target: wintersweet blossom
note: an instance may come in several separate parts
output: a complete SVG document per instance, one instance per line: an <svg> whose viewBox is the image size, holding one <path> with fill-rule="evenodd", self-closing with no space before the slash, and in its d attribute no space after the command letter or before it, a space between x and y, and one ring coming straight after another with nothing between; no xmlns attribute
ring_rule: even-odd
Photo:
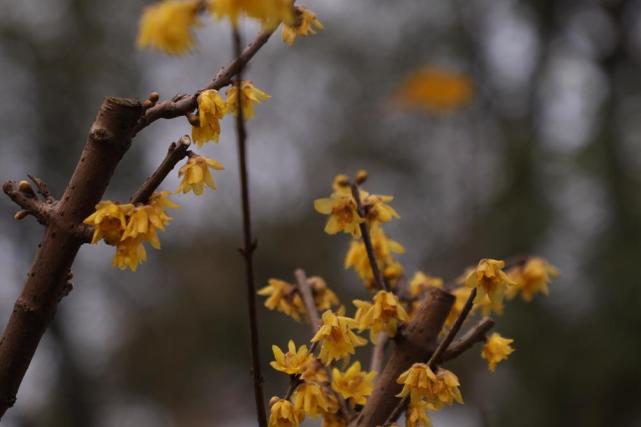
<svg viewBox="0 0 641 427"><path fill-rule="evenodd" d="M427 402L420 400L422 401L411 402L408 406L406 413L406 420L405 427L432 427L432 422L428 415L428 411L432 411L435 410L434 406Z"/></svg>
<svg viewBox="0 0 641 427"><path fill-rule="evenodd" d="M295 9L294 18L291 23L284 23L281 36L284 42L291 46L294 42L297 36L305 37L314 34L318 31L324 29L323 25L317 17L315 13L304 7L298 5Z"/></svg>
<svg viewBox="0 0 641 427"><path fill-rule="evenodd" d="M345 399L350 399L353 404L364 405L368 396L373 392L373 381L377 374L375 371L368 372L362 371L360 362L356 360L344 373L335 368L332 371L332 388L337 392Z"/></svg>
<svg viewBox="0 0 641 427"><path fill-rule="evenodd" d="M475 304L483 304L484 298L488 297L493 311L501 313L503 300L507 287L514 284L513 282L502 269L504 268L505 262L501 260L489 259L481 259L474 270L469 273L465 280L465 286L472 288L476 287L478 291L477 295L475 299Z"/></svg>
<svg viewBox="0 0 641 427"><path fill-rule="evenodd" d="M162 192L155 192L150 198L147 204L135 206L130 215L127 226L122 238L124 240L128 238L137 239L141 239L149 242L156 249L160 249L160 242L157 235L157 230L164 230L166 226L172 219L166 212L165 208L178 208L179 206L168 198L170 192L164 191Z"/></svg>
<svg viewBox="0 0 641 427"><path fill-rule="evenodd" d="M208 9L217 19L228 18L235 27L237 25L240 17L245 16L260 21L263 27L268 28L275 28L282 20L290 24L294 19L293 0L210 0Z"/></svg>
<svg viewBox="0 0 641 427"><path fill-rule="evenodd" d="M452 372L443 368L439 368L436 373L436 382L432 387L432 395L428 402L438 409L444 406L451 405L455 402L461 404L464 402L459 388L460 384L457 376Z"/></svg>
<svg viewBox="0 0 641 427"><path fill-rule="evenodd" d="M240 98L240 103L242 110L244 120L251 120L255 115L254 106L271 98L271 96L265 92L253 85L251 81L243 80L240 85L241 93ZM238 89L236 84L233 84L226 92L226 110L235 116L238 114Z"/></svg>
<svg viewBox="0 0 641 427"><path fill-rule="evenodd" d="M493 333L487 339L482 351L481 355L488 363L488 367L490 371L494 372L498 363L503 360L507 359L510 354L515 351L511 344L515 341L512 339L506 338L497 333Z"/></svg>
<svg viewBox="0 0 641 427"><path fill-rule="evenodd" d="M192 126L192 140L200 147L210 140L218 142L220 133L220 122L227 110L227 106L225 101L216 90L210 89L202 92L197 96L198 112L198 126Z"/></svg>
<svg viewBox="0 0 641 427"><path fill-rule="evenodd" d="M308 282L310 285L313 293L315 304L318 310L322 310L323 311L340 304L339 300L335 293L328 287L324 279L318 276L308 277Z"/></svg>
<svg viewBox="0 0 641 427"><path fill-rule="evenodd" d="M135 272L139 264L147 260L147 255L141 238L125 238L117 244L116 251L112 260L112 265L122 270L128 268Z"/></svg>
<svg viewBox="0 0 641 427"><path fill-rule="evenodd" d="M268 285L257 291L258 295L270 297L265 302L265 307L271 310L276 310L281 312L299 322L303 316L307 313L302 299L295 286L284 281L272 278L268 280Z"/></svg>
<svg viewBox="0 0 641 427"><path fill-rule="evenodd" d="M320 360L328 366L333 360L342 359L346 359L350 355L355 353L355 347L366 345L367 341L361 337L358 336L351 330L357 327L356 320L343 316L338 316L328 309L323 313L321 321L321 326L311 341L314 342L321 341Z"/></svg>
<svg viewBox="0 0 641 427"><path fill-rule="evenodd" d="M216 185L209 168L216 170L223 170L224 166L219 161L199 155L191 155L188 161L180 168L179 175L182 179L176 191L178 193L187 193L190 191L197 195L201 195L204 191L205 185L216 191Z"/></svg>
<svg viewBox="0 0 641 427"><path fill-rule="evenodd" d="M326 396L326 393L319 384L305 382L297 387L293 395L292 399L295 409L303 413L307 416L316 417L330 411L332 404Z"/></svg>
<svg viewBox="0 0 641 427"><path fill-rule="evenodd" d="M350 234L354 237L360 237L361 232L359 226L364 220L358 213L355 200L349 192L342 191L332 193L329 198L322 198L314 200L314 207L317 212L325 215L329 215L324 231L328 234L332 235L342 231L343 232Z"/></svg>
<svg viewBox="0 0 641 427"><path fill-rule="evenodd" d="M437 381L436 375L428 365L424 363L414 363L409 369L401 374L397 379L397 383L403 385L403 388L397 397L405 397L409 395L411 402L418 402L424 399L430 399L433 394L433 387Z"/></svg>
<svg viewBox="0 0 641 427"><path fill-rule="evenodd" d="M361 189L360 195L362 206L369 226L372 227L378 224L382 224L391 221L391 220L400 218L400 216L395 209L390 206L389 202L393 201L394 197L387 195L382 195L370 194L362 190Z"/></svg>
<svg viewBox="0 0 641 427"><path fill-rule="evenodd" d="M304 419L304 413L296 409L292 403L288 400L273 397L272 400L269 422L269 427L298 427Z"/></svg>
<svg viewBox="0 0 641 427"><path fill-rule="evenodd" d="M94 227L94 231L91 244L96 244L101 238L109 245L115 245L121 240L123 232L125 231L127 222L127 216L135 207L131 204L121 204L107 200L98 202L95 212L85 219L83 223Z"/></svg>
<svg viewBox="0 0 641 427"><path fill-rule="evenodd" d="M532 257L527 260L524 265L516 266L508 271L509 278L514 282L514 286L508 287L506 296L511 299L515 297L520 292L523 299L529 303L538 292L544 295L549 295L549 285L552 279L558 277L559 273L558 269L543 259L538 257Z"/></svg>
<svg viewBox="0 0 641 427"><path fill-rule="evenodd" d="M358 309L354 319L358 322L359 330L370 329L370 340L375 343L380 332L384 332L391 337L395 336L399 323L403 324L409 322L409 316L394 293L386 291L378 291L373 298L373 303L357 300L353 300Z"/></svg>
<svg viewBox="0 0 641 427"><path fill-rule="evenodd" d="M288 345L288 352L285 353L277 346L273 344L272 349L275 359L275 360L270 363L273 369L290 375L301 374L307 369L313 358L306 345L302 345L297 349L293 340L289 340Z"/></svg>
<svg viewBox="0 0 641 427"><path fill-rule="evenodd" d="M334 414L324 414L322 422L320 427L347 427L347 423L343 416L339 412Z"/></svg>
<svg viewBox="0 0 641 427"><path fill-rule="evenodd" d="M193 28L199 25L198 17L199 5L199 0L165 0L146 7L141 17L137 42L138 47L143 48L147 47L165 52L174 55L182 54L192 50L195 44L193 32Z"/></svg>

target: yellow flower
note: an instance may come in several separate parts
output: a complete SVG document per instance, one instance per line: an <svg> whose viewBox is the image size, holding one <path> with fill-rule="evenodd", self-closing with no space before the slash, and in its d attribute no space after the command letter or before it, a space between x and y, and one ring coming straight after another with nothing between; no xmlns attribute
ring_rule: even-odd
<svg viewBox="0 0 641 427"><path fill-rule="evenodd" d="M182 54L192 50L195 44L193 34L193 28L199 25L197 14L199 10L199 0L165 0L150 6L146 7L141 17L137 42L138 47L143 48L148 47L174 55Z"/></svg>
<svg viewBox="0 0 641 427"><path fill-rule="evenodd" d="M306 416L315 417L322 415L330 410L331 406L332 406L321 386L314 383L303 383L298 386L295 391L292 399L296 410L303 412Z"/></svg>
<svg viewBox="0 0 641 427"><path fill-rule="evenodd" d="M113 267L116 267L122 270L129 267L132 271L136 271L139 264L147 260L147 254L140 238L126 238L119 242L116 247L116 252L113 258L112 263Z"/></svg>
<svg viewBox="0 0 641 427"><path fill-rule="evenodd" d="M340 303L336 295L327 285L325 280L318 276L314 276L307 279L312 289L315 303L316 307L320 310L326 310L331 308L332 306L339 305Z"/></svg>
<svg viewBox="0 0 641 427"><path fill-rule="evenodd" d="M429 366L424 363L415 363L406 371L401 374L397 379L397 383L403 385L403 388L397 397L405 397L409 395L412 403L417 403L424 399L430 399L433 395L433 388L437 381L437 377Z"/></svg>
<svg viewBox="0 0 641 427"><path fill-rule="evenodd" d="M402 254L405 250L401 244L388 238L381 226L376 226L370 229L370 235L375 255L379 268L383 271L385 276L392 278L403 274L402 266L393 258L392 254ZM344 262L344 268L352 268L356 271L367 287L371 289L375 287L373 275L371 267L364 242L361 240L354 240L351 243Z"/></svg>
<svg viewBox="0 0 641 427"><path fill-rule="evenodd" d="M217 170L223 170L224 166L219 162L213 159L198 155L191 155L189 159L179 170L179 175L182 179L180 184L176 191L178 193L187 193L192 190L197 196L203 193L205 185L215 190L216 186L209 168Z"/></svg>
<svg viewBox="0 0 641 427"><path fill-rule="evenodd" d="M508 271L508 275L515 285L508 288L506 296L512 300L520 290L523 299L528 302L532 300L535 294L540 293L547 296L549 292L548 286L552 279L558 277L559 273L558 269L542 258L532 257L524 265L515 267Z"/></svg>
<svg viewBox="0 0 641 427"><path fill-rule="evenodd" d="M355 354L355 347L366 345L367 341L361 337L358 336L351 330L357 327L355 320L344 316L338 316L328 310L323 313L321 326L311 341L314 342L321 341L320 360L328 366L334 359L348 358L350 354Z"/></svg>
<svg viewBox="0 0 641 427"><path fill-rule="evenodd" d="M100 201L96 206L96 211L84 220L83 223L95 227L91 244L97 243L100 239L104 239L105 243L109 245L116 245L121 239L126 226L127 216L133 208L133 204L121 204L106 200L107 201Z"/></svg>
<svg viewBox="0 0 641 427"><path fill-rule="evenodd" d="M505 261L492 259L481 259L474 271L470 272L465 281L465 285L472 288L477 287L478 293L475 299L475 304L483 304L484 298L489 297L492 310L500 314L502 311L502 305L507 286L514 284L502 269L505 265Z"/></svg>
<svg viewBox="0 0 641 427"><path fill-rule="evenodd" d="M228 18L234 26L238 23L239 17L246 16L260 21L265 28L275 28L278 24L282 20L288 23L294 19L292 1L290 0L211 0L209 6L209 10L217 19Z"/></svg>
<svg viewBox="0 0 641 427"><path fill-rule="evenodd" d="M405 427L432 427L432 423L428 415L428 410L434 410L434 406L424 401L418 401L410 403L406 412L406 422Z"/></svg>
<svg viewBox="0 0 641 427"><path fill-rule="evenodd" d="M294 405L288 400L277 398L272 398L273 403L271 407L269 422L269 427L298 427L304 419L304 414L301 412L295 409Z"/></svg>
<svg viewBox="0 0 641 427"><path fill-rule="evenodd" d="M388 263L384 268L383 275L389 285L393 288L395 288L399 282L404 276L404 269L402 265L398 262L392 259Z"/></svg>
<svg viewBox="0 0 641 427"><path fill-rule="evenodd" d="M332 235L342 231L350 234L355 237L360 237L360 231L359 224L365 221L360 217L357 211L356 203L351 194L346 192L334 192L327 198L322 198L314 200L314 207L317 212L325 215L329 215L324 231L328 234Z"/></svg>
<svg viewBox="0 0 641 427"><path fill-rule="evenodd" d="M304 370L301 375L301 379L307 382L312 382L320 384L324 384L329 382L329 379L327 370L320 360L316 359L315 357L311 357Z"/></svg>
<svg viewBox="0 0 641 427"><path fill-rule="evenodd" d="M394 196L370 194L364 191L360 191L360 196L364 212L367 220L370 227L390 221L395 218L400 218L399 214L387 203L391 202L394 198Z"/></svg>
<svg viewBox="0 0 641 427"><path fill-rule="evenodd" d="M312 34L316 34L316 30L323 30L324 28L323 24L319 21L314 12L302 6L297 6L295 9L295 18L289 26L286 22L283 26L282 33L282 40L290 46L294 43L296 36L307 36Z"/></svg>
<svg viewBox="0 0 641 427"><path fill-rule="evenodd" d="M347 423L343 417L343 416L337 413L338 414L325 414L321 423L321 427L347 427Z"/></svg>
<svg viewBox="0 0 641 427"><path fill-rule="evenodd" d="M481 356L488 362L489 371L494 372L498 363L503 360L507 359L510 354L515 351L511 344L515 341L512 339L506 338L497 333L493 333L487 340L482 350Z"/></svg>
<svg viewBox="0 0 641 427"><path fill-rule="evenodd" d="M148 204L144 205L136 206L131 213L127 226L122 238L123 240L128 238L146 240L156 249L160 249L160 242L157 235L157 229L164 230L166 226L172 219L165 211L165 208L176 208L180 207L168 198L169 192L164 191L162 192L156 192L151 196Z"/></svg>
<svg viewBox="0 0 641 427"><path fill-rule="evenodd" d="M426 291L430 287L435 287L441 289L443 288L443 280L442 278L430 276L418 270L410 281L409 286L409 292L412 297L416 297L420 295Z"/></svg>
<svg viewBox="0 0 641 427"><path fill-rule="evenodd" d="M255 115L254 105L256 105L271 98L270 95L254 86L251 81L243 80L241 83L241 104L244 120L251 120ZM237 87L234 83L226 92L226 110L236 116L238 112L238 92Z"/></svg>
<svg viewBox="0 0 641 427"><path fill-rule="evenodd" d="M302 299L295 286L281 280L275 279L268 279L268 285L257 292L260 296L270 296L265 302L265 307L271 310L276 310L281 312L297 321L301 321L301 316L306 314L306 310Z"/></svg>
<svg viewBox="0 0 641 427"><path fill-rule="evenodd" d="M226 111L226 103L216 90L211 89L203 91L199 94L197 99L198 105L198 126L192 126L192 140L200 147L210 140L218 142L220 133L220 125L219 121L223 118Z"/></svg>
<svg viewBox="0 0 641 427"><path fill-rule="evenodd" d="M398 323L408 323L409 316L396 297L392 292L380 291L375 294L373 300L373 304L363 301L353 300L358 309L355 319L360 330L370 329L370 340L375 343L380 332L384 332L391 337L395 336L397 331Z"/></svg>
<svg viewBox="0 0 641 427"><path fill-rule="evenodd" d="M297 374L302 374L307 368L313 358L309 351L305 345L301 345L297 351L294 341L290 340L288 343L288 352L284 353L278 346L274 345L271 347L275 358L276 359L269 364L276 370L290 375Z"/></svg>
<svg viewBox="0 0 641 427"><path fill-rule="evenodd" d="M468 77L445 69L429 66L413 74L402 84L397 93L397 98L400 103L408 107L417 108L422 108L431 113L445 113L453 111L469 103L473 95L472 83Z"/></svg>
<svg viewBox="0 0 641 427"><path fill-rule="evenodd" d="M459 388L460 384L457 376L450 371L442 368L439 368L436 373L437 382L433 386L433 398L428 402L433 404L436 409L438 409L444 406L453 404L455 402L462 404L463 402L462 396Z"/></svg>
<svg viewBox="0 0 641 427"><path fill-rule="evenodd" d="M332 388L337 392L345 399L350 399L353 404L364 405L368 396L373 392L373 381L377 374L375 371L368 372L366 371L361 371L361 365L359 361L355 361L345 372L341 372L335 367L332 372Z"/></svg>

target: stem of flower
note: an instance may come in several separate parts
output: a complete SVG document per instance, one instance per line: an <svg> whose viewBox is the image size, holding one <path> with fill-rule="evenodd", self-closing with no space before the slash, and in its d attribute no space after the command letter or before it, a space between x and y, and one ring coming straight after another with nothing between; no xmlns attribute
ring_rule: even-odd
<svg viewBox="0 0 641 427"><path fill-rule="evenodd" d="M378 266L368 227L366 221L362 221L359 225L363 242L364 242L368 258L377 287L386 291L390 291L390 288L382 274ZM358 186L356 183L352 183L351 188L352 194L357 206L357 212L361 218L365 219L365 213L363 209Z"/></svg>
<svg viewBox="0 0 641 427"><path fill-rule="evenodd" d="M266 411L263 388L263 378L261 372L257 319L256 294L253 260L253 254L256 247L256 243L252 236L251 223L251 217L247 162L246 143L247 135L245 126L241 99L242 95L241 88L243 65L238 70L236 84L238 97L237 102L238 107L236 122L241 188L242 217L244 240L244 246L241 250L245 263L247 292L247 303L248 309L251 347L252 373L258 424L261 427L267 427ZM236 58L240 57L241 51L241 37L238 29L234 26L233 35L234 54Z"/></svg>

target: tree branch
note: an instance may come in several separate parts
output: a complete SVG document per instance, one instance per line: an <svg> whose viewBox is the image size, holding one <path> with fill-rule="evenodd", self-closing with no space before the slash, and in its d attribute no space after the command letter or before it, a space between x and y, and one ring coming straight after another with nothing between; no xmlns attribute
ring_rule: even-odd
<svg viewBox="0 0 641 427"><path fill-rule="evenodd" d="M399 375L406 370L414 363L424 360L427 352L436 346L436 341L455 299L454 296L438 288L429 288L426 297L417 310L415 317L405 330L405 336L397 340L397 344L382 371L372 394L359 415L349 426L354 427L368 427L382 425L393 410L398 400L395 396L401 391L401 386L396 381Z"/></svg>
<svg viewBox="0 0 641 427"><path fill-rule="evenodd" d="M238 109L236 117L236 124L241 190L242 219L244 242L244 246L241 250L245 263L247 294L247 302L249 321L252 367L252 374L258 423L260 427L267 427L267 423L263 387L263 378L261 372L256 301L256 289L254 273L253 254L256 248L256 243L252 235L248 169L247 164L246 140L247 136L244 120L242 104L242 92L241 88L243 68L246 62L238 62L241 56L241 38L238 28L233 28L233 42L236 59L232 64L238 63L236 72L237 100Z"/></svg>
<svg viewBox="0 0 641 427"><path fill-rule="evenodd" d="M3 184L3 190L12 201L22 208L24 213L34 216L40 224L46 225L50 222L55 206L53 200L49 201L42 201L36 197L32 190L28 191L21 189L22 186L13 181L8 181ZM19 215L23 216L24 214Z"/></svg>
<svg viewBox="0 0 641 427"><path fill-rule="evenodd" d="M134 100L108 97L104 100L89 133L88 140L82 152L81 157L61 199L51 212L51 220L47 226L23 288L17 300L0 342L0 417L15 403L17 392L42 336L50 322L60 301L69 291L67 276L83 240L72 232L94 209L97 202L101 199L118 163L130 146L133 129L143 112L141 104Z"/></svg>
<svg viewBox="0 0 641 427"><path fill-rule="evenodd" d="M221 69L214 79L206 86L200 89L193 94L189 95L180 96L173 99L159 102L145 111L144 115L141 117L134 130L134 134L136 134L160 118L169 119L182 116L195 110L197 106L197 98L200 93L206 90L211 89L219 90L225 86L231 84L232 78L240 73L253 57L267 42L275 30L262 31L243 51L238 53L233 61Z"/></svg>
<svg viewBox="0 0 641 427"><path fill-rule="evenodd" d="M301 269L297 269L295 272L299 290L301 294L304 303L306 307L313 333L316 333L320 327L320 317L317 309L312 290L308 282L305 272Z"/></svg>
<svg viewBox="0 0 641 427"><path fill-rule="evenodd" d="M447 350L435 362L439 364L456 358L468 350L477 343L485 341L487 332L493 327L495 323L493 319L486 317L479 321L472 327L460 338L453 342Z"/></svg>
<svg viewBox="0 0 641 427"><path fill-rule="evenodd" d="M154 192L178 163L187 156L191 141L189 135L183 135L177 142L173 142L169 148L166 156L156 170L130 198L130 203L146 203Z"/></svg>
<svg viewBox="0 0 641 427"><path fill-rule="evenodd" d="M368 258L373 274L374 279L378 288L389 292L390 289L378 266L374 249L372 244L368 226L366 221L364 221L358 225L361 232L361 236L365 246ZM352 182L351 187L352 194L357 206L357 210L360 217L364 219L366 217L360 197L360 192L357 184Z"/></svg>
<svg viewBox="0 0 641 427"><path fill-rule="evenodd" d="M372 355L370 365L370 371L380 372L383 365L385 350L388 340L388 336L384 332L380 332L377 338L377 340L372 351Z"/></svg>

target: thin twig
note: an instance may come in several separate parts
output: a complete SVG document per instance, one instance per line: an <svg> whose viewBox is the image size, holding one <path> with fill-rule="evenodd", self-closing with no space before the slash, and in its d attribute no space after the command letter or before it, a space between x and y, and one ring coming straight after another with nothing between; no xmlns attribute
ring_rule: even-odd
<svg viewBox="0 0 641 427"><path fill-rule="evenodd" d="M219 90L225 86L231 84L233 77L239 75L246 65L253 57L267 42L273 33L275 29L263 31L241 52L236 48L237 53L234 60L226 66L222 68L213 80L206 86L198 90L194 94L178 97L176 99L161 101L145 111L144 115L139 120L134 131L134 135L155 121L161 118L168 119L179 117L195 110L197 106L197 98L200 93L206 90L212 89Z"/></svg>
<svg viewBox="0 0 641 427"><path fill-rule="evenodd" d="M447 350L443 352L440 358L436 360L437 364L456 358L471 348L476 343L485 341L487 332L493 327L495 323L493 319L485 317L472 327L462 336L451 344Z"/></svg>
<svg viewBox="0 0 641 427"><path fill-rule="evenodd" d="M309 317L314 333L320 328L320 319L318 311L314 300L313 291L310 286L304 270L298 268L295 272L296 280L297 278L298 288L300 292L304 303L307 308L307 313ZM314 307L310 311L309 307Z"/></svg>
<svg viewBox="0 0 641 427"><path fill-rule="evenodd" d="M242 93L241 86L243 69L246 62L241 62L236 72L237 100L236 124L241 188L242 219L244 239L244 246L241 252L245 262L247 293L247 305L248 309L251 347L252 373L258 423L260 427L267 427L267 422L260 361L258 325L257 318L256 290L254 274L253 255L256 245L252 235L249 189L246 146L247 133L245 127L242 104ZM235 26L232 33L233 37L234 53L237 59L234 63L241 57L241 35Z"/></svg>
<svg viewBox="0 0 641 427"><path fill-rule="evenodd" d="M471 292L461 312L453 325L431 356L427 363L430 369L434 369L436 365L436 361L440 359L442 354L446 351L460 329L471 310L477 293L477 288L475 287ZM400 401L389 416L383 426L389 426L395 422L405 410L409 402L409 397L407 396Z"/></svg>
<svg viewBox="0 0 641 427"><path fill-rule="evenodd" d="M55 207L55 203L51 202L44 202L40 200L31 192L22 191L19 184L17 184L13 181L8 181L3 184L3 190L8 197L19 206L28 214L34 216L41 224L46 225L50 222L54 212Z"/></svg>
<svg viewBox="0 0 641 427"><path fill-rule="evenodd" d="M134 194L130 198L130 203L146 203L154 192L173 169L175 165L187 156L191 141L189 135L183 135L178 141L171 144L169 148L166 156L158 167L153 173Z"/></svg>
<svg viewBox="0 0 641 427"><path fill-rule="evenodd" d="M381 273L376 260L376 257L368 227L365 214L360 197L360 192L357 184L352 182L351 187L352 194L357 206L357 211L359 215L364 221L359 224L360 229L363 242L364 242L368 258L377 287L386 291L389 291L390 289L385 279Z"/></svg>

